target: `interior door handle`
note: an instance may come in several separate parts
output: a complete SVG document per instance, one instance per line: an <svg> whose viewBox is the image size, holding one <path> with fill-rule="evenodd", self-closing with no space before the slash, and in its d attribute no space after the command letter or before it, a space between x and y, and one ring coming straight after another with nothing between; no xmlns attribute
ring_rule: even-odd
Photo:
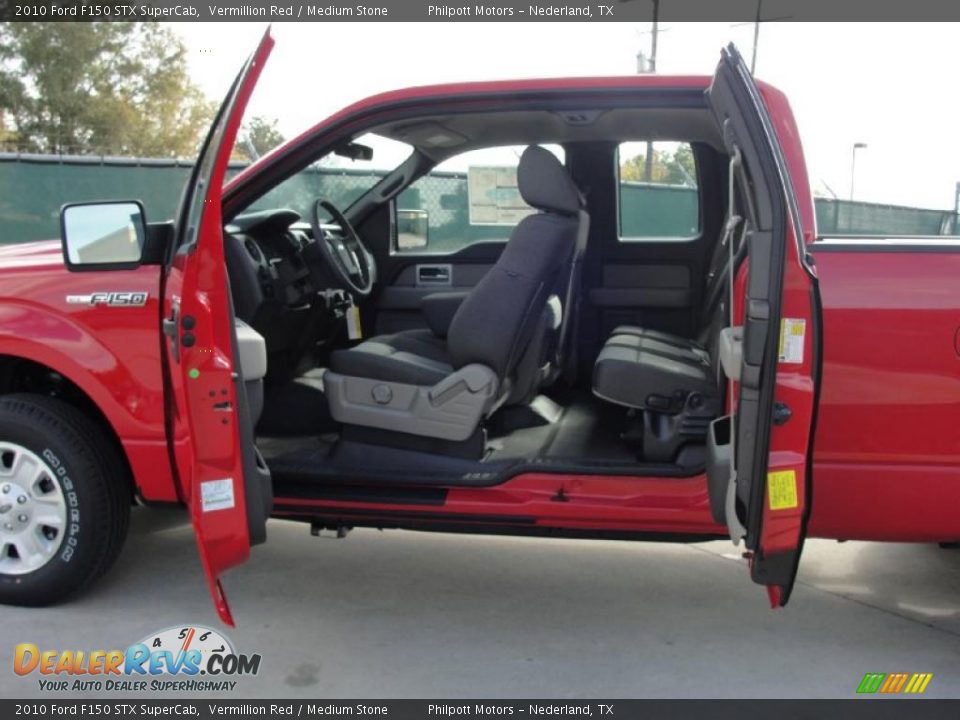
<svg viewBox="0 0 960 720"><path fill-rule="evenodd" d="M417 285L440 285L451 286L452 270L450 265L442 264L444 265L417 265Z"/></svg>

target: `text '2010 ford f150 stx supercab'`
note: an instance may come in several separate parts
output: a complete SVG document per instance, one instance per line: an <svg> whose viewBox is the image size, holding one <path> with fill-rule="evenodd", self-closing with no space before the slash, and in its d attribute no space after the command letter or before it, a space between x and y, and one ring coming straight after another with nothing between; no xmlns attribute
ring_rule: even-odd
<svg viewBox="0 0 960 720"><path fill-rule="evenodd" d="M442 85L384 93L347 107L225 182L228 162L247 102L273 44L268 32L237 78L205 142L174 221L148 223L137 200L66 205L61 211L62 240L0 248L0 601L19 604L49 604L85 587L106 570L122 547L133 500L187 505L220 619L233 623L219 578L265 540L268 517L297 520L341 535L356 526L587 538L693 541L727 536L746 547L752 580L766 586L772 606L788 602L805 536L888 541L960 540L960 438L953 428L960 401L960 245L944 240L818 239L802 148L786 97L751 77L735 48L724 50L714 77L578 78ZM681 143L690 161L684 182L697 190L681 237L627 238L627 217L664 214L664 206L636 206L621 188L619 148L635 141ZM426 200L426 189L450 160L498 147L513 161L471 170L461 192ZM374 154L368 137L404 148L391 170L375 175L348 170ZM316 168L327 163L353 184L336 202L320 190Z"/></svg>

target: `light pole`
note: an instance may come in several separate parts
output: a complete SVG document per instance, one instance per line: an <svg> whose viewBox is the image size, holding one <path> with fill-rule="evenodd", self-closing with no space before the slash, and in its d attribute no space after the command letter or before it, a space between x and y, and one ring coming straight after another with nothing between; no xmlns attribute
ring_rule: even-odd
<svg viewBox="0 0 960 720"><path fill-rule="evenodd" d="M857 150L866 149L868 145L862 142L855 142L852 147L851 171L850 186L850 194L849 198L852 202L854 198L856 159L857 159Z"/></svg>

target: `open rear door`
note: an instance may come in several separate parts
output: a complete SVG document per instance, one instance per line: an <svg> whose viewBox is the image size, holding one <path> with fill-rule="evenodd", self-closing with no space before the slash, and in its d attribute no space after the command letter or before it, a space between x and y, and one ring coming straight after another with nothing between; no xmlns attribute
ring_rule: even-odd
<svg viewBox="0 0 960 720"><path fill-rule="evenodd" d="M764 100L735 46L725 49L707 97L723 132L725 145L731 158L729 173L731 189L729 237L741 240L739 253L735 239L730 239L731 326L721 335L720 352L728 389L727 416L714 421L709 442L708 475L715 518L727 524L734 543L746 542L752 580L767 587L772 607L786 605L793 586L804 541L811 497L812 441L819 367L819 301L815 274L806 261L803 230L790 175Z"/></svg>
<svg viewBox="0 0 960 720"><path fill-rule="evenodd" d="M263 542L270 503L269 473L258 467L252 425L243 385L242 369L236 361L236 335L224 259L221 196L225 173L245 108L273 44L269 29L240 72L218 114L185 190L177 226L177 246L165 278L163 312L168 388L168 431L182 498L189 508L204 570L219 617L225 624L234 625L218 576L248 559L251 543Z"/></svg>

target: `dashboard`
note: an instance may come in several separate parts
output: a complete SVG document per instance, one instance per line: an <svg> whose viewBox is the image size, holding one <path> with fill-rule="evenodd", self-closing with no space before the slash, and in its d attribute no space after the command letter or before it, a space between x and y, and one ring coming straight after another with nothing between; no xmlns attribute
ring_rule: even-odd
<svg viewBox="0 0 960 720"><path fill-rule="evenodd" d="M232 284L236 279L248 289L251 273L255 280L257 292L234 298L236 314L242 319L251 322L244 314L254 309L250 300L277 301L294 308L307 302L316 291L311 280L309 269L302 257L302 252L312 240L309 235L309 225L300 222L300 216L291 210L277 210L240 216L225 228L227 246L234 245L232 254L228 249L227 262Z"/></svg>
<svg viewBox="0 0 960 720"><path fill-rule="evenodd" d="M337 323L350 300L320 268L308 266L304 253L314 242L310 226L293 210L280 209L249 213L237 217L224 228L224 251L235 315L264 336L270 356L271 376L285 365L294 366L316 345L331 342L336 335ZM321 226L324 231L336 236L338 226ZM282 358L274 359L283 353L290 357Z"/></svg>

